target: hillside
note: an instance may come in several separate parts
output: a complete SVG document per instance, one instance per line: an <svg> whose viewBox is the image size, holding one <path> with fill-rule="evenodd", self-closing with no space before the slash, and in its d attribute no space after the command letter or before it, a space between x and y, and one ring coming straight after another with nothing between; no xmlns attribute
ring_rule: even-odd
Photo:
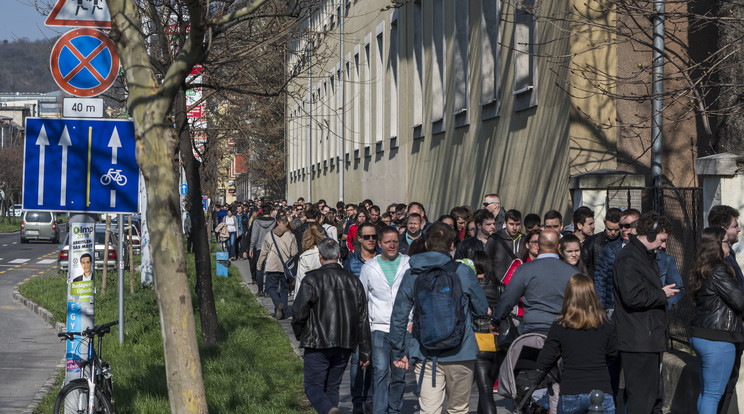
<svg viewBox="0 0 744 414"><path fill-rule="evenodd" d="M23 92L50 92L58 89L50 73L49 66L50 51L56 39L48 40L44 39L32 41L24 39L18 39L13 41L5 40L0 43L0 93Z"/></svg>

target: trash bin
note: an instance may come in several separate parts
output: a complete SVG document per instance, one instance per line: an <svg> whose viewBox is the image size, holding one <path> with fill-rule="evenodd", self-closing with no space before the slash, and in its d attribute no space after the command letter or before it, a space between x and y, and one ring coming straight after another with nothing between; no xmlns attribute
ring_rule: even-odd
<svg viewBox="0 0 744 414"><path fill-rule="evenodd" d="M216 252L216 275L223 277L228 277L228 268L230 265L229 257L228 256L228 252Z"/></svg>

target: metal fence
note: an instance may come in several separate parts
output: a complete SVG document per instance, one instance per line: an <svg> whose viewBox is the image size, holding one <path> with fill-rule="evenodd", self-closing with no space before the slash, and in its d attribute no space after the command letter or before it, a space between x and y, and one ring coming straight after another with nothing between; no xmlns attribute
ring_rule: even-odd
<svg viewBox="0 0 744 414"><path fill-rule="evenodd" d="M693 265L701 232L703 228L703 211L702 188L696 187L663 187L660 199L660 212L672 222L672 232L667 243L667 253L673 256L685 284L688 285L689 273ZM611 207L634 208L644 212L652 210L654 205L654 189L650 187L634 187L630 188L607 188L606 206ZM691 297L685 295L682 300L667 313L669 338L672 345L677 341L688 345L688 332L689 322L694 312L694 306Z"/></svg>

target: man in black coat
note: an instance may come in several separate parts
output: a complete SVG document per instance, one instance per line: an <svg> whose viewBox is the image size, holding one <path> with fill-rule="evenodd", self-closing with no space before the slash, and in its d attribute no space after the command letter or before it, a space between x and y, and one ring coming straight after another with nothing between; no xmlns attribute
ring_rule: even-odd
<svg viewBox="0 0 744 414"><path fill-rule="evenodd" d="M343 269L338 262L340 256L339 243L326 237L318 246L322 267L308 273L303 280L293 305L293 317L292 326L295 336L304 349L304 389L309 400L318 413L338 413L339 391L340 384L352 351L358 346L360 366L365 369L371 362L371 338L366 295L364 287L359 279Z"/></svg>
<svg viewBox="0 0 744 414"><path fill-rule="evenodd" d="M485 247L490 237L495 231L495 219L493 213L486 209L480 209L475 212L473 219L476 226L476 235L465 239L457 245L454 260L468 258L472 259L477 251L485 251Z"/></svg>
<svg viewBox="0 0 744 414"><path fill-rule="evenodd" d="M655 259L657 249L665 247L671 228L669 221L655 212L650 212L641 216L637 225L638 236L631 235L629 243L618 253L613 270L613 277L615 304L614 316L622 367L625 374L625 393L624 397L627 412L643 414L660 413L664 397L659 392L660 369L663 353L666 349L666 318L667 300L680 290L673 284L662 286L660 278L660 272Z"/></svg>

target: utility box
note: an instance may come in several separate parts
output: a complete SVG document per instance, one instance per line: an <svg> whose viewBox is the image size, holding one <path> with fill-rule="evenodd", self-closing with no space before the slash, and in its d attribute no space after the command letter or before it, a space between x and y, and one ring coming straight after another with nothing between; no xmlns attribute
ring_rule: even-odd
<svg viewBox="0 0 744 414"><path fill-rule="evenodd" d="M228 252L216 252L216 275L222 277L228 277L228 268L230 265L229 257L228 256Z"/></svg>

